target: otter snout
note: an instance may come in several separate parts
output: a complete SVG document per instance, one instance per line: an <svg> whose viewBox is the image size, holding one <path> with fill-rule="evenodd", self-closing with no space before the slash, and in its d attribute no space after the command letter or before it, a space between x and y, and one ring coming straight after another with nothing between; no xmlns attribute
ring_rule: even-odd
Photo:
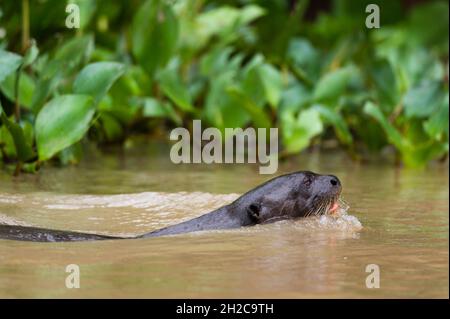
<svg viewBox="0 0 450 319"><path fill-rule="evenodd" d="M333 192L336 194L340 194L342 188L340 180L336 176L332 175L327 175L326 178L327 179L332 192Z"/></svg>

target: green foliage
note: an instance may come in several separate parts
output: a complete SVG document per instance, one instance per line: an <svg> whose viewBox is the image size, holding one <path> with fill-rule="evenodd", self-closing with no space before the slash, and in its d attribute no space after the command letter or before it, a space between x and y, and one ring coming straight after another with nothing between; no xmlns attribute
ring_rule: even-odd
<svg viewBox="0 0 450 319"><path fill-rule="evenodd" d="M177 43L178 33L178 21L173 12L170 6L159 0L148 0L139 8L133 19L132 30L132 51L136 59L151 76L160 67L164 67L171 57L174 52Z"/></svg>
<svg viewBox="0 0 450 319"><path fill-rule="evenodd" d="M95 111L94 99L90 96L77 94L79 95L63 95L56 97L48 102L39 113L36 119L35 127L37 148L40 160L46 160L50 158L58 152L80 140L88 130L90 123Z"/></svg>
<svg viewBox="0 0 450 319"><path fill-rule="evenodd" d="M4 79L14 72L18 69L22 62L22 57L16 54L2 50L0 50L0 83L4 81Z"/></svg>
<svg viewBox="0 0 450 319"><path fill-rule="evenodd" d="M96 62L98 63L93 63L86 66L81 70L75 79L73 85L73 92L76 94L86 94L94 97L95 103L99 103L113 84L124 72L124 68L122 64L114 62Z"/></svg>
<svg viewBox="0 0 450 319"><path fill-rule="evenodd" d="M349 67L345 68L339 69L338 70L327 73L322 77L319 80L315 87L313 95L315 101L319 102L334 101L342 95L347 87L350 81L353 69Z"/></svg>
<svg viewBox="0 0 450 319"><path fill-rule="evenodd" d="M428 162L448 155L449 122L448 61L448 2L436 0L404 8L400 2L381 0L377 3L381 8L381 29L367 29L364 24L368 0L335 0L312 20L303 18L312 7L312 1L244 1L230 0L223 2L208 0L87 1L69 0L79 5L82 16L80 30L64 29L64 1L50 0L45 2L30 1L32 39L25 51L21 46L21 12L13 1L0 4L2 26L7 34L0 41L0 100L3 104L0 117L0 161L19 163L23 171L34 172L43 161L56 160L63 164L77 163L81 159L84 140L96 143L122 143L132 133L151 134L165 128L189 124L190 120L199 118L222 130L228 127L279 127L284 154L294 154L330 139L337 140L341 146L360 157L370 158L370 154L388 148L394 149L400 161L410 167L424 167Z"/></svg>
<svg viewBox="0 0 450 319"><path fill-rule="evenodd" d="M29 127L23 128L18 124L8 118L0 105L0 110L1 114L0 115L1 121L6 129L9 133L12 141L14 145L14 149L13 151L17 157L20 161L25 162L31 159L35 156L34 152L29 142L29 137L27 140L26 133L27 131L30 132Z"/></svg>
<svg viewBox="0 0 450 319"><path fill-rule="evenodd" d="M184 83L182 83L176 71L171 69L167 69L160 73L159 78L159 82L161 89L167 97L173 101L182 111L189 112L193 111L192 100L188 89Z"/></svg>
<svg viewBox="0 0 450 319"><path fill-rule="evenodd" d="M18 84L18 100L20 105L27 109L31 108L32 103L32 99L35 89L35 83L32 77L25 73L20 72L20 76ZM12 102L14 102L16 98L15 93L16 95L15 89L18 73L15 72L6 77L3 82L0 83L0 88L5 97Z"/></svg>
<svg viewBox="0 0 450 319"><path fill-rule="evenodd" d="M286 145L286 150L291 153L295 153L300 151L307 147L311 144L312 139L323 131L323 124L320 118L319 110L312 108L301 111L296 117L291 112L286 112L282 114L283 140Z"/></svg>

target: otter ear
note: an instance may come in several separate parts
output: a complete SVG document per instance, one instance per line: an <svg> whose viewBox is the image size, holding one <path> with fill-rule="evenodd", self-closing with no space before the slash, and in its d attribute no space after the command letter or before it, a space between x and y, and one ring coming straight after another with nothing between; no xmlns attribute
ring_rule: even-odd
<svg viewBox="0 0 450 319"><path fill-rule="evenodd" d="M260 217L261 205L257 203L253 203L248 206L247 207L247 213L250 218L255 221L259 221Z"/></svg>

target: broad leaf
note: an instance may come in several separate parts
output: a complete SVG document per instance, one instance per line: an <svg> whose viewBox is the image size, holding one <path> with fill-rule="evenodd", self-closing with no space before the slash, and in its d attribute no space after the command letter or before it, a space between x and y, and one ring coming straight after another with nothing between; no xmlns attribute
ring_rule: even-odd
<svg viewBox="0 0 450 319"><path fill-rule="evenodd" d="M352 144L353 140L352 136L349 130L344 118L336 111L321 105L317 105L313 108L320 113L320 115L325 121L329 123L333 126L340 141L345 144Z"/></svg>
<svg viewBox="0 0 450 319"><path fill-rule="evenodd" d="M102 123L102 128L108 141L116 141L123 137L124 130L123 129L120 122L113 116L107 113L108 112L103 112L100 116L100 120Z"/></svg>
<svg viewBox="0 0 450 319"><path fill-rule="evenodd" d="M31 45L28 49L23 59L22 67L26 67L30 65L35 61L39 54L39 50L36 45L36 43L33 39Z"/></svg>
<svg viewBox="0 0 450 319"><path fill-rule="evenodd" d="M443 102L443 98L444 94L443 92L441 83L438 81L431 82L426 82L418 86L414 87L409 90L405 96L403 101L404 105L405 113L407 117L426 117L433 113L439 106L439 104Z"/></svg>
<svg viewBox="0 0 450 319"><path fill-rule="evenodd" d="M425 130L429 136L437 140L442 138L442 134L444 133L448 141L449 131L449 96L447 93L444 97L444 102L440 106L438 110L433 114L430 117L423 125Z"/></svg>
<svg viewBox="0 0 450 319"><path fill-rule="evenodd" d="M37 146L40 160L46 160L50 158L58 152L82 139L90 126L90 122L94 114L95 109L92 97L85 95L61 95L49 101L42 109L37 116L35 126Z"/></svg>
<svg viewBox="0 0 450 319"><path fill-rule="evenodd" d="M230 87L227 91L234 100L236 104L244 109L251 117L255 127L260 128L271 128L271 121L267 114L265 113L263 109L257 106L243 91L238 88L234 87Z"/></svg>
<svg viewBox="0 0 450 319"><path fill-rule="evenodd" d="M264 64L259 67L259 72L264 89L266 98L269 103L274 109L277 108L279 102L281 97L281 91L283 86L281 74L276 68L269 64Z"/></svg>
<svg viewBox="0 0 450 319"><path fill-rule="evenodd" d="M345 68L339 69L330 73L326 73L319 81L315 87L314 96L315 101L319 102L337 99L341 94L343 94L348 85L353 74L355 70L351 67L347 67Z"/></svg>
<svg viewBox="0 0 450 319"><path fill-rule="evenodd" d="M385 117L378 106L371 102L367 102L364 106L364 112L374 118L381 126L384 130L390 142L394 145L400 150L406 149L410 145L407 142L397 130Z"/></svg>
<svg viewBox="0 0 450 319"><path fill-rule="evenodd" d="M80 37L76 37L69 40L60 47L49 61L44 65L32 99L31 108L36 115L39 112L49 95L54 92L64 77L71 75L78 66L89 59L94 46L93 37L90 35Z"/></svg>
<svg viewBox="0 0 450 319"><path fill-rule="evenodd" d="M132 28L132 52L135 57L141 66L152 76L159 67L164 67L171 57L176 47L178 36L178 21L171 8L159 0L148 0L140 7L133 19Z"/></svg>
<svg viewBox="0 0 450 319"><path fill-rule="evenodd" d="M152 117L169 118L175 122L176 124L181 125L182 121L181 119L175 111L170 103L163 103L155 99L151 98L147 98L144 100L143 113L144 117Z"/></svg>
<svg viewBox="0 0 450 319"><path fill-rule="evenodd" d="M300 112L296 118L292 112L284 112L281 117L283 132L283 140L287 152L292 153L296 153L304 149L310 145L311 139L319 134L323 131L323 125L318 111L312 108Z"/></svg>
<svg viewBox="0 0 450 319"><path fill-rule="evenodd" d="M22 57L16 54L2 50L0 50L0 83L8 76L19 68L22 62Z"/></svg>
<svg viewBox="0 0 450 319"><path fill-rule="evenodd" d="M23 107L30 108L32 103L32 100L35 89L35 82L28 74L21 72L20 76L19 81L18 91L19 105ZM15 102L16 97L15 96L15 88L17 72L11 74L0 84L0 88L3 93L10 101Z"/></svg>
<svg viewBox="0 0 450 319"><path fill-rule="evenodd" d="M102 99L113 84L124 72L124 67L122 64L114 62L99 62L95 63L89 64L83 68L76 78L73 85L73 92L76 94L82 94L91 95L94 99L95 103L97 103Z"/></svg>
<svg viewBox="0 0 450 319"><path fill-rule="evenodd" d="M35 155L33 150L31 146L27 141L26 137L22 128L20 125L8 119L0 104L0 115L1 121L6 128L9 132L13 140L16 152L18 159L24 162L32 159Z"/></svg>
<svg viewBox="0 0 450 319"><path fill-rule="evenodd" d="M182 83L179 75L173 69L169 69L162 72L159 76L159 80L161 88L166 95L183 111L191 111L194 109L191 103L191 98L188 90L186 86Z"/></svg>

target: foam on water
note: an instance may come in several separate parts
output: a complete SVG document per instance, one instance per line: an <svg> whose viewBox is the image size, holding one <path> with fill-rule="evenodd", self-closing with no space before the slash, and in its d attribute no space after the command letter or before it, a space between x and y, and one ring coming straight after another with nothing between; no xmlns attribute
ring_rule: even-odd
<svg viewBox="0 0 450 319"><path fill-rule="evenodd" d="M332 214L328 214L319 216L315 216L310 218L305 218L303 221L309 229L325 229L347 231L357 231L362 229L362 225L360 221L354 216L347 214L350 207L347 203L340 198L338 202L338 208L336 212Z"/></svg>
<svg viewBox="0 0 450 319"><path fill-rule="evenodd" d="M18 220L14 218L0 213L0 225L6 225L25 226L31 226L31 225L23 221Z"/></svg>
<svg viewBox="0 0 450 319"><path fill-rule="evenodd" d="M304 218L300 218L293 220L283 220L269 224L259 225L249 228L241 228L240 231L245 232L251 232L255 231L268 232L277 231L282 229L286 231L292 231L302 233L308 233L313 234L329 232L338 232L342 234L346 233L352 236L363 228L361 223L358 218L348 213L349 206L340 201L340 205L337 211L333 214L317 216L311 216Z"/></svg>

